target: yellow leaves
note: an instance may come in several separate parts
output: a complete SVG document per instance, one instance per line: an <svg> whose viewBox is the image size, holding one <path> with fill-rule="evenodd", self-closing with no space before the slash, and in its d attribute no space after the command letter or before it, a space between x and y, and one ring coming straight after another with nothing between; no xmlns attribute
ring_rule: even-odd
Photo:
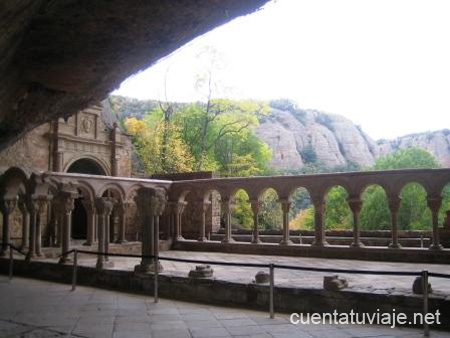
<svg viewBox="0 0 450 338"><path fill-rule="evenodd" d="M130 134L134 136L140 136L144 135L147 130L147 127L144 121L136 119L135 117L130 117L132 118L127 118L125 121L125 126Z"/></svg>

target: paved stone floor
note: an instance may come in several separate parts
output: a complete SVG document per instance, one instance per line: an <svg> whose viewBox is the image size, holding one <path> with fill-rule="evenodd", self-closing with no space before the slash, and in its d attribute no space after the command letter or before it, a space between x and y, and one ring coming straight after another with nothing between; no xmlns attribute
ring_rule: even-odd
<svg viewBox="0 0 450 338"><path fill-rule="evenodd" d="M419 272L425 269L431 272L450 274L449 266L444 264L382 262L335 259L328 259L297 257L234 254L207 252L175 251L165 251L159 254L163 257L168 257L201 260L234 262L261 263L265 264L274 263L298 266L346 269L405 271L415 271ZM412 286L415 277L342 274L340 276L345 277L349 282L349 288L357 291L393 294L411 294ZM290 286L322 289L323 276L330 273L322 273L276 269L275 274L275 284L281 286ZM259 271L264 269L258 268L236 267L213 265L215 278L236 282L251 283L254 279L255 274ZM187 276L190 269L194 268L196 264L192 263L183 263L167 261L160 261L164 268L163 274L182 276ZM450 298L450 279L436 278L430 278L434 294ZM135 265L139 264L140 259L111 257L111 261L115 264L112 269L133 270ZM88 255L81 255L80 264L88 266L95 266L95 257Z"/></svg>
<svg viewBox="0 0 450 338"><path fill-rule="evenodd" d="M166 337L173 338L196 337L279 338L295 337L314 338L324 338L375 337L379 338L398 337L423 337L421 329L405 328L391 328L386 326L352 325L301 325L294 325L289 322L288 315L277 315L275 319L269 319L267 313L247 310L193 304L162 299L156 305L151 297L103 290L87 287L79 287L74 291L69 291L71 286L29 279L15 278L10 283L6 276L0 276L0 338L42 338L46 337L109 338L151 338ZM431 331L431 337L450 337L449 332Z"/></svg>

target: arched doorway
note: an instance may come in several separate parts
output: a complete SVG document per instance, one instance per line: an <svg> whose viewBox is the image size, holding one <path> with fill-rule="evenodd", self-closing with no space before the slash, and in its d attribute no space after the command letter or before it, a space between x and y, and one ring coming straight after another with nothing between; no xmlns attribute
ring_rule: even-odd
<svg viewBox="0 0 450 338"><path fill-rule="evenodd" d="M99 175L106 175L106 173L100 164L99 164L94 160L86 158L82 158L82 159L77 160L70 165L67 170L68 173L78 173L82 174Z"/></svg>
<svg viewBox="0 0 450 338"><path fill-rule="evenodd" d="M82 191L78 191L80 192L79 197L75 199L74 205L74 209L72 213L72 222L71 235L72 239L79 240L83 240L87 239L88 223L88 219L89 215L83 203L86 200L87 196L84 196ZM106 175L105 171L99 163L92 159L86 158L81 159L77 160L70 165L67 170L68 173L75 173L95 175Z"/></svg>

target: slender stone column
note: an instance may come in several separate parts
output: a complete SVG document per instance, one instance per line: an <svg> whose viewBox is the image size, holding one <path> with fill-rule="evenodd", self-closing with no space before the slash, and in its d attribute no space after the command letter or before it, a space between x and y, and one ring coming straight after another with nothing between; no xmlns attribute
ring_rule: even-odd
<svg viewBox="0 0 450 338"><path fill-rule="evenodd" d="M210 208L211 203L207 202L204 202L203 200L199 202L199 205L202 211L201 220L201 222L199 234L198 241L203 242L203 241L207 241L206 234L206 217L209 206Z"/></svg>
<svg viewBox="0 0 450 338"><path fill-rule="evenodd" d="M118 238L116 242L117 243L125 243L127 242L125 238L126 226L126 221L127 211L130 203L124 202L117 204L117 213L119 216L119 229Z"/></svg>
<svg viewBox="0 0 450 338"><path fill-rule="evenodd" d="M315 213L314 217L315 223L315 239L312 244L312 246L316 246L321 247L328 245L325 238L325 228L323 222L325 208L325 204L323 200L323 196L322 198L318 199L314 202Z"/></svg>
<svg viewBox="0 0 450 338"><path fill-rule="evenodd" d="M253 224L252 239L251 243L253 244L257 244L261 243L261 241L259 235L259 213L261 206L261 202L258 200L251 200L250 202L252 211L253 213Z"/></svg>
<svg viewBox="0 0 450 338"><path fill-rule="evenodd" d="M96 210L94 201L88 200L82 200L82 203L86 211L87 223L87 231L86 242L82 245L90 246L94 244L94 240L96 219Z"/></svg>
<svg viewBox="0 0 450 338"><path fill-rule="evenodd" d="M62 214L62 226L61 237L62 241L61 244L62 256L59 263L66 263L70 261L69 257L65 253L70 250L71 224L71 214L74 208L74 201L77 195L76 190L70 190L68 191L64 190L60 190L57 196L57 199L60 206L60 210Z"/></svg>
<svg viewBox="0 0 450 338"><path fill-rule="evenodd" d="M431 245L429 249L432 250L441 250L444 248L443 247L440 243L439 232L438 215L440 208L442 204L442 196L439 195L435 196L429 196L431 195L427 196L427 203L429 208L430 208L432 215L433 236L433 240Z"/></svg>
<svg viewBox="0 0 450 338"><path fill-rule="evenodd" d="M293 244L289 237L289 213L290 209L291 201L287 199L280 199L283 215L283 235L282 240L279 245L289 245Z"/></svg>
<svg viewBox="0 0 450 338"><path fill-rule="evenodd" d="M229 199L223 199L221 203L221 207L223 212L225 213L225 237L223 238L222 243L230 243L234 242L234 240L231 235L231 214L233 210L234 206L233 200Z"/></svg>
<svg viewBox="0 0 450 338"><path fill-rule="evenodd" d="M47 208L49 202L50 202L52 198L51 194L47 196L43 195L34 198L35 208L37 212L35 232L35 244L36 256L41 257L43 256L42 251L42 228L45 221L43 215Z"/></svg>
<svg viewBox="0 0 450 338"><path fill-rule="evenodd" d="M179 241L181 241L185 239L182 235L182 214L187 204L187 202L177 202L174 206L175 227L174 240Z"/></svg>
<svg viewBox="0 0 450 338"><path fill-rule="evenodd" d="M19 200L19 204L18 205L20 210L22 214L22 240L21 249L24 250L29 248L29 238L30 214L27 207L25 197Z"/></svg>
<svg viewBox="0 0 450 338"><path fill-rule="evenodd" d="M4 198L1 204L1 211L3 215L3 219L2 240L2 247L0 252L0 256L6 256L8 249L8 245L10 242L11 231L10 226L10 216L14 211L17 205L18 201L18 196L8 198Z"/></svg>
<svg viewBox="0 0 450 338"><path fill-rule="evenodd" d="M391 221L392 242L389 244L389 248L397 249L402 247L398 240L398 230L397 215L399 207L400 207L401 199L402 198L397 195L393 195L395 196L388 196L388 202L390 211Z"/></svg>
<svg viewBox="0 0 450 338"><path fill-rule="evenodd" d="M106 230L108 222L107 221L110 215L113 208L113 202L109 198L105 197L97 197L94 202L97 217L98 231L98 251L103 253L107 253L107 247ZM97 261L96 268L100 269L104 268L108 257L101 255L97 256Z"/></svg>
<svg viewBox="0 0 450 338"><path fill-rule="evenodd" d="M362 202L358 196L354 197L349 197L348 199L348 203L353 215L353 241L350 246L351 247L357 248L359 247L363 247L364 245L360 240L359 216L359 212L360 212L362 206Z"/></svg>
<svg viewBox="0 0 450 338"><path fill-rule="evenodd" d="M139 189L135 198L135 201L138 208L138 212L142 226L142 256L159 256L159 218L163 212L166 204L167 198L165 190L161 188L142 188ZM161 263L157 266L154 258L148 258L142 258L141 264L135 267L135 272L152 272L158 269L158 271L162 270Z"/></svg>

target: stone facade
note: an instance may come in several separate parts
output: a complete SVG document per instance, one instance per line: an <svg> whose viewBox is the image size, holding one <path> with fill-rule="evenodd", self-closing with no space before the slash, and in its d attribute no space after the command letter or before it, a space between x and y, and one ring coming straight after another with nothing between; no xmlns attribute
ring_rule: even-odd
<svg viewBox="0 0 450 338"><path fill-rule="evenodd" d="M0 166L18 166L35 169L41 171L50 171L61 172L76 171L74 163L81 160L98 168L101 174L111 176L131 177L131 166L132 146L130 137L121 131L116 120L112 117L107 102L89 108L77 113L66 120L61 118L54 122L44 124L34 129L13 145L0 153Z"/></svg>

